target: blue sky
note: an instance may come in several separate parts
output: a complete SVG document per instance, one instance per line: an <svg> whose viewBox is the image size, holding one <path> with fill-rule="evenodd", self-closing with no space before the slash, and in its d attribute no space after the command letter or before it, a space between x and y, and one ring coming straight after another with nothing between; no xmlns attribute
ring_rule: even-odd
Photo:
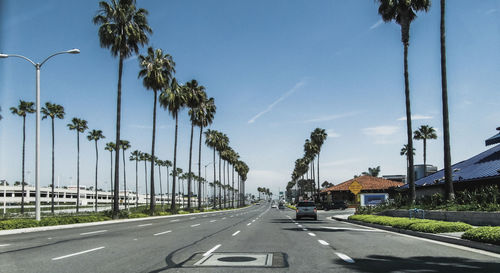
<svg viewBox="0 0 500 273"><path fill-rule="evenodd" d="M295 160L303 155L303 143L313 129L320 126L330 134L321 152L321 179L338 184L371 167L381 165L381 174L405 174L405 159L398 154L405 141L406 124L404 120L403 51L398 24L381 22L375 1L189 1L138 1L137 5L149 10L148 20L154 32L149 45L169 52L176 63L176 76L182 83L194 79L206 87L208 95L215 98L217 113L212 127L227 134L233 147L250 168L247 188L253 193L258 186L269 187L275 193L289 181ZM102 129L106 138L100 144L99 180L109 186L109 152L103 150L105 142L114 141L118 60L98 44L97 27L90 22L98 7L98 1L7 1L0 2L0 52L23 55L38 61L57 51L79 48L82 54L57 56L45 64L41 73L41 102L50 101L61 104L66 108L66 119L56 121L56 172L62 186L76 183L76 135L65 126L73 116L87 119L90 129ZM485 150L484 140L494 134L500 117L500 103L494 99L500 85L500 1L460 1L447 1L447 46L452 162L458 162ZM428 162L442 168L442 137L439 26L439 1L434 1L429 13L421 13L411 26L409 66L414 131L420 125L429 124L438 130L438 140L428 142ZM0 104L3 118L0 122L0 179L21 180L22 120L7 111L21 99L35 101L35 69L21 58L0 59ZM133 56L124 63L123 86L122 137L132 142L132 150L150 151L153 93L144 89L138 77L138 60ZM165 110L158 110L157 152L162 159L173 159L174 122ZM84 134L81 138L81 184L93 185L95 157L93 144L87 141ZM50 184L50 121L42 121L41 185ZM187 171L190 127L186 110L180 117L178 165ZM27 117L27 182L34 184L34 144L35 116ZM135 166L127 161L127 181L130 186L134 183ZM417 163L422 163L422 142L415 142ZM211 162L211 151L203 146L203 164ZM206 179L213 179L209 166ZM139 179L144 177L140 167Z"/></svg>

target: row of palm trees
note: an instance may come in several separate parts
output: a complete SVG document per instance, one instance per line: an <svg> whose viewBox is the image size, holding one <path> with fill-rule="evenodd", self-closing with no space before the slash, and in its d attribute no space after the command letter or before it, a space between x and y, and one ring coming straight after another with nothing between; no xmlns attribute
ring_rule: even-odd
<svg viewBox="0 0 500 273"><path fill-rule="evenodd" d="M411 24L417 17L416 13L420 11L427 12L430 8L431 4L431 0L377 0L379 3L378 13L381 15L384 22L389 22L394 21L401 26L401 31L402 41L404 48L404 71L405 93L406 120L407 124L407 142L406 151L413 151L412 135L413 136L411 120L410 91L408 64L408 54L410 35L410 28ZM448 101L446 67L445 23L445 12L446 0L440 0L440 34L441 56L441 67L443 126L444 161L445 183L446 196L448 200L454 199L454 193L452 180L451 163ZM414 165L413 152L407 152L408 168L409 199L411 203L415 203L416 195L415 188Z"/></svg>
<svg viewBox="0 0 500 273"><path fill-rule="evenodd" d="M259 200L261 197L260 198L261 193L265 196L269 197L272 196L272 193L271 193L269 188L262 187L258 187L257 189L259 196Z"/></svg>

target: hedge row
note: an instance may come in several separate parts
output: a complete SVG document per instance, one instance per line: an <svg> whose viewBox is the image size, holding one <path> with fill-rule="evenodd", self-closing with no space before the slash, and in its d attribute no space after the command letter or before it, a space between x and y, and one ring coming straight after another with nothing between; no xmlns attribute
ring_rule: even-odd
<svg viewBox="0 0 500 273"><path fill-rule="evenodd" d="M465 223L459 222L451 222L431 220L421 219L412 219L397 217L382 216L368 215L351 215L349 219L387 226L391 226L395 228L404 229L422 232L431 233L457 232L466 231L474 228L470 225Z"/></svg>
<svg viewBox="0 0 500 273"><path fill-rule="evenodd" d="M13 229L35 227L43 226L64 225L69 224L82 223L102 221L110 220L111 218L106 216L98 215L90 215L86 216L76 216L54 217L50 217L42 218L41 221L37 221L34 219L13 219L0 221L0 230Z"/></svg>
<svg viewBox="0 0 500 273"><path fill-rule="evenodd" d="M486 226L484 227L480 227L468 230L462 236L463 239L465 239L482 242L500 245L500 226L496 226L492 227L490 226Z"/></svg>

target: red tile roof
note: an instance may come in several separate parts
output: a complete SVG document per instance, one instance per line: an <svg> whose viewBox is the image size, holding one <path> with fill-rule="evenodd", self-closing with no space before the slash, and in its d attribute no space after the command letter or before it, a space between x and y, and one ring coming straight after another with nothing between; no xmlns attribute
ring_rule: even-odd
<svg viewBox="0 0 500 273"><path fill-rule="evenodd" d="M380 190L387 189L393 187L400 187L406 183L401 182L397 182L377 177L367 176L369 175L365 175L355 178L354 178L342 183L328 188L321 191L321 192L336 191L349 191L349 186L356 180L362 187L362 191L367 190Z"/></svg>

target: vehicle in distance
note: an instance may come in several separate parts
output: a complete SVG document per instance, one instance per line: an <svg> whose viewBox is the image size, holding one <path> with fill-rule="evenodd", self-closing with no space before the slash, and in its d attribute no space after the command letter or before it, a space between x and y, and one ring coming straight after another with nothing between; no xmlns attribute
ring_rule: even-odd
<svg viewBox="0 0 500 273"><path fill-rule="evenodd" d="M283 204L281 203L279 203L278 208L279 209L284 209L285 208Z"/></svg>
<svg viewBox="0 0 500 273"><path fill-rule="evenodd" d="M304 217L307 217L314 218L314 220L317 220L317 209L315 203L311 201L302 201L297 204L296 209L296 219L298 220Z"/></svg>
<svg viewBox="0 0 500 273"><path fill-rule="evenodd" d="M272 204L271 208L277 208L277 205L276 204Z"/></svg>
<svg viewBox="0 0 500 273"><path fill-rule="evenodd" d="M348 206L347 202L342 200L336 200L338 201L333 201L332 203L332 207L330 208L335 209L340 209L345 210Z"/></svg>

